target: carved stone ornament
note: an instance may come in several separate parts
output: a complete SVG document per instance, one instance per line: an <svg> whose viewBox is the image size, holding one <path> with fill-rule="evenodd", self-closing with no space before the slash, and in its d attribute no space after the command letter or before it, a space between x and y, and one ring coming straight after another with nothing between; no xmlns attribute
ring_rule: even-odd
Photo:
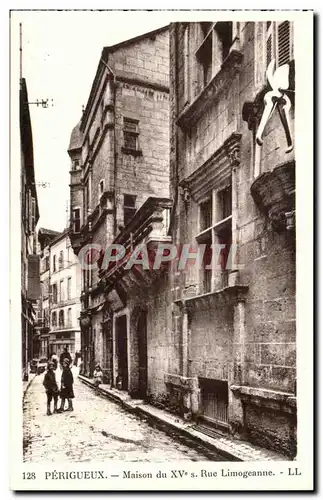
<svg viewBox="0 0 323 500"><path fill-rule="evenodd" d="M289 230L293 228L292 218L292 214L295 210L295 161L276 166L272 171L262 173L253 183L251 187L251 195L261 211L267 215L271 223L273 229L278 232L288 229Z"/></svg>

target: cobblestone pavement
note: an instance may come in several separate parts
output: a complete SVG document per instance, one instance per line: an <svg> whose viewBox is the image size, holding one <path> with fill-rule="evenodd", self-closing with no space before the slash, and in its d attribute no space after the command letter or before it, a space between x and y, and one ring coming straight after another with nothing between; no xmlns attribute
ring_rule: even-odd
<svg viewBox="0 0 323 500"><path fill-rule="evenodd" d="M42 384L44 375L39 375L33 380L26 394L24 402L24 461L29 462L83 462L113 460L121 460L139 462L159 462L177 460L193 461L218 460L224 460L216 456L205 455L203 449L199 447L190 447L160 430L155 428L139 418L125 410L117 404L97 394L90 388L81 383L75 375L74 393L75 391L74 412L65 412L61 414L46 415L46 396Z"/></svg>

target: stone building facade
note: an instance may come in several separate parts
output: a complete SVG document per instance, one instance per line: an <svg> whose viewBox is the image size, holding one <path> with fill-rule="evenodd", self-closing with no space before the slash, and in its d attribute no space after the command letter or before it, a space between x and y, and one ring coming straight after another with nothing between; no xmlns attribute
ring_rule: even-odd
<svg viewBox="0 0 323 500"><path fill-rule="evenodd" d="M89 244L97 245L104 251L113 240L129 225L133 215L152 199L169 200L169 49L168 26L103 49L88 101L79 124L73 129L68 150L71 161L70 181L71 197L71 219L70 236L73 247L77 254ZM125 290L117 285L111 297L107 300L107 285L102 278L99 265L82 271L82 305L81 322L82 350L86 374L92 374L96 362L100 363L108 381L115 381L115 368L119 366L119 382L123 373L121 387L128 388L127 333L122 325L118 347L120 363L114 350L112 321L124 306L126 299Z"/></svg>
<svg viewBox="0 0 323 500"><path fill-rule="evenodd" d="M80 317L81 269L79 262L73 250L68 234L68 228L50 241L48 246L49 252L45 255L43 271L48 272L49 284L49 290L48 299L44 294L44 309L48 304L48 315L50 319L50 325L48 343L48 355L55 353L59 356L66 346L73 357L76 351L80 351L80 326L79 321Z"/></svg>
<svg viewBox="0 0 323 500"><path fill-rule="evenodd" d="M20 195L21 217L21 327L22 367L22 376L24 380L28 380L28 364L31 360L33 355L33 339L35 332L36 313L35 306L40 295L39 270L39 258L37 254L37 244L36 225L39 219L39 214L34 165L33 144L32 132L28 100L27 86L24 78L20 78L20 132L21 158Z"/></svg>
<svg viewBox="0 0 323 500"><path fill-rule="evenodd" d="M213 427L292 457L296 455L296 321L295 298L295 163L293 146L294 91L293 24L286 22L231 22L175 23L169 27L170 61L169 69L170 105L169 192L149 193L125 228L119 227L118 204L113 192L104 196L105 219L117 230L109 232L109 241L126 249L127 255L138 258L134 267L125 259L104 270L100 257L97 270L89 272L98 277L97 287L85 287L83 321L91 338L82 345L91 347L98 361L103 362L108 381L114 386L197 422L201 429ZM100 239L84 237L87 231L95 235L93 207L89 212L90 220L73 235L75 250ZM86 138L77 129L74 133L77 140L69 152L72 160L81 158ZM86 166L83 159L79 173L71 173L72 193L74 176L80 176L84 200L88 197L85 190ZM138 262L145 250L149 258L148 268ZM94 95L89 101L81 122L81 129L89 111ZM172 255L170 259L159 253L160 245ZM95 318L96 311L102 312L101 329ZM154 266L154 259L158 257L165 261L163 266ZM102 296L96 298L96 290L102 290ZM133 186L142 184L138 176ZM104 72L103 62L98 71Z"/></svg>
<svg viewBox="0 0 323 500"><path fill-rule="evenodd" d="M118 338L126 330L128 342L127 390L205 425L211 425L292 457L296 451L295 255L295 189L293 139L293 25L287 21L283 23L179 23L170 27L170 195L173 203L167 220L166 202L156 213L157 202L138 212L134 220L114 241L131 249L134 234L142 234L141 240L151 250L161 242L174 245L178 251L177 258L167 268L148 270L116 265L103 275L109 290L123 287L127 296L127 306L114 314L112 319L113 345L117 360L120 349ZM274 73L269 77L272 88L268 84L266 70L274 65L284 74L278 72L279 88L285 88L287 93L275 95L266 92L276 90ZM191 255L182 271L178 266L185 244ZM271 109L265 107L266 101L279 107L267 123L263 120ZM117 384L118 364L113 369L113 382ZM281 106L290 104L286 121ZM204 255L199 265L196 257L203 247ZM153 213L157 224L149 224Z"/></svg>
<svg viewBox="0 0 323 500"><path fill-rule="evenodd" d="M50 318L50 242L61 234L57 231L50 230L45 228L39 228L38 233L38 252L40 259L40 279L41 291L40 298L38 302L38 317L36 329L37 350L35 350L35 356L39 358L48 358L50 353L49 346Z"/></svg>
<svg viewBox="0 0 323 500"><path fill-rule="evenodd" d="M203 267L188 266L186 273L175 273L173 328L181 341L179 363L166 377L168 388L178 399L183 410L221 428L292 457L296 454L296 353L295 264L295 168L293 144L294 97L293 24L286 22L230 22L177 24L172 26L170 34L171 58L171 196L176 202L172 236L177 245L186 242L213 247L213 261L206 250ZM278 106L271 117L266 121L274 104ZM280 105L290 108L283 117ZM278 70L270 76L270 69ZM286 89L279 93L276 88Z"/></svg>

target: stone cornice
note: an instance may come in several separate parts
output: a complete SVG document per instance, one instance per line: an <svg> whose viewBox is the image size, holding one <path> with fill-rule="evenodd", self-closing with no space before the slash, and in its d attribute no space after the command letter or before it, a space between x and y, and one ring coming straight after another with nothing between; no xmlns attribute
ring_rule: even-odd
<svg viewBox="0 0 323 500"><path fill-rule="evenodd" d="M255 406L265 407L270 409L283 411L287 413L295 414L297 410L296 402L296 398L294 394L277 391L261 388L246 386L242 386L232 385L230 388L233 393L246 403Z"/></svg>
<svg viewBox="0 0 323 500"><path fill-rule="evenodd" d="M202 91L189 106L184 109L180 114L177 120L177 124L184 130L191 128L205 112L208 107L215 101L218 99L222 92L230 83L235 75L240 69L243 57L242 53L237 50L231 50L229 54L223 63L220 71L216 74Z"/></svg>
<svg viewBox="0 0 323 500"><path fill-rule="evenodd" d="M223 144L220 148L215 151L202 165L180 183L181 187L188 189L193 199L198 202L208 193L214 188L218 186L223 181L230 176L232 169L238 167L240 163L240 144L241 134L233 133Z"/></svg>
<svg viewBox="0 0 323 500"><path fill-rule="evenodd" d="M210 309L214 307L220 307L233 304L239 302L243 302L245 299L245 294L248 292L249 288L247 285L235 285L233 286L229 286L217 291L212 292L180 300L174 301L177 305L187 310L189 313L205 309Z"/></svg>

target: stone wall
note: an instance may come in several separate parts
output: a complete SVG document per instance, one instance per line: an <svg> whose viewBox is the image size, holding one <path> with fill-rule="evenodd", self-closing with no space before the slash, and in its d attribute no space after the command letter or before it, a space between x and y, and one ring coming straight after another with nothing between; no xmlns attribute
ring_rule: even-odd
<svg viewBox="0 0 323 500"><path fill-rule="evenodd" d="M280 234L276 233L251 196L250 189L256 175L272 169L277 165L293 159L294 152L286 154L286 141L277 112L273 116L265 129L263 146L256 151L251 132L242 118L242 108L245 101L253 101L266 82L264 76L259 80L259 74L264 75L265 67L258 53L260 48L255 45L255 34L259 28L253 23L247 22L240 25L240 50L243 56L240 70L190 129L186 132L172 125L170 157L171 192L176 194L178 182L186 178L213 154L233 131L241 134L240 153L240 164L236 172L237 191L236 238L238 245L237 263L244 266L240 273L240 282L249 286L245 302L245 346L243 383L247 386L292 394L295 392L296 369L295 280L295 241L293 235L285 231ZM190 354L192 375L218 377L216 372L222 365L228 369L231 362L230 331L232 327L232 314L219 310L196 314L191 321ZM293 455L293 442L296 422L294 414L278 409L264 410L261 406L256 408L250 403L244 403L244 426L250 439L262 445L278 449L280 444L286 454ZM170 59L170 113L173 121L183 110L185 103L183 99L185 25L172 25L170 31L171 54ZM179 189L173 232L175 241L185 242L193 238L196 233L196 212L193 199L190 206L185 205ZM196 280L193 269L178 278L179 296ZM189 44L196 46L198 34L197 26L190 27ZM191 75L191 102L196 96L196 66ZM276 439L271 438L276 432Z"/></svg>
<svg viewBox="0 0 323 500"><path fill-rule="evenodd" d="M233 311L231 307L222 307L221 310L217 309L200 310L195 312L192 316L190 323L190 333L189 376L194 377L200 377L221 380L226 380L231 379L230 373L233 353L232 351L233 329Z"/></svg>
<svg viewBox="0 0 323 500"><path fill-rule="evenodd" d="M108 62L113 71L119 75L126 78L135 78L150 83L168 86L169 80L169 39L168 28L157 33L146 37L140 40L132 42L125 46L116 47L109 53Z"/></svg>
<svg viewBox="0 0 323 500"><path fill-rule="evenodd" d="M120 82L117 87L116 102L116 133L117 155L116 178L117 212L117 225L123 225L123 194L136 195L136 208L140 207L149 196L169 197L169 98L168 93L153 89L149 89L138 85ZM141 153L137 156L124 152L123 121L124 117L138 120L138 144Z"/></svg>

